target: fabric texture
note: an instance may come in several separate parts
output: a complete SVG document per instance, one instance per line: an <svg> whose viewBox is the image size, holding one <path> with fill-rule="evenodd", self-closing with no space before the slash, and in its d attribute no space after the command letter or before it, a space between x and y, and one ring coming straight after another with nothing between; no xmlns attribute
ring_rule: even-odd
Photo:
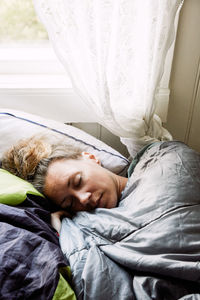
<svg viewBox="0 0 200 300"><path fill-rule="evenodd" d="M26 199L20 205L14 206L9 206L4 204L0 204L0 277L0 299L5 300L11 299L20 300L24 299L35 300L52 300L54 296L55 292L62 294L67 285L67 292L68 298L61 298L63 299L74 300L73 292L68 283L64 284L64 278L62 281L62 289L60 284L60 268L67 266L66 262L60 249L57 234L50 224L50 214L47 209L48 203L46 199L35 195L28 195Z"/></svg>
<svg viewBox="0 0 200 300"><path fill-rule="evenodd" d="M163 71L167 51L175 37L174 28L175 17L181 6L183 0L156 0L152 1L146 0L116 0L87 1L77 0L33 0L37 13L47 30L50 39L57 55L70 77L74 88L84 101L93 111L96 116L97 121L116 135L122 137L122 141L128 148L130 155L134 156L141 147L158 139L163 140L171 139L171 135L162 126L160 118L154 114L156 106L156 94Z"/></svg>
<svg viewBox="0 0 200 300"><path fill-rule="evenodd" d="M111 209L97 209L92 212L80 212L72 219L65 218L62 223L60 242L62 250L72 269L72 281L78 299L104 299L123 300L128 299L147 300L154 299L158 300L191 299L198 299L200 294L200 286L199 282L200 274L199 262L200 258L200 241L199 237L200 227L200 154L191 149L183 143L175 142L158 142L146 149L138 159L120 200L118 207Z"/></svg>

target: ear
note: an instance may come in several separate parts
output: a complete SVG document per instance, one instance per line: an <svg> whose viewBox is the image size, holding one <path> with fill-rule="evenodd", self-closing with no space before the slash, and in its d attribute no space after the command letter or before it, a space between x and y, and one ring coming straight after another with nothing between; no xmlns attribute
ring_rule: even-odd
<svg viewBox="0 0 200 300"><path fill-rule="evenodd" d="M87 152L82 152L81 154L84 160L85 159L90 159L94 161L96 163L100 165L101 164L99 160L99 159L96 158L95 155L92 154Z"/></svg>

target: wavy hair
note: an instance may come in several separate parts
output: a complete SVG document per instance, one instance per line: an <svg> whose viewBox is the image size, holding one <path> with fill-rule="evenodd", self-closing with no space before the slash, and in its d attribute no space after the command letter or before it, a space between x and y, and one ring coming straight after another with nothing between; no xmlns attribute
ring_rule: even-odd
<svg viewBox="0 0 200 300"><path fill-rule="evenodd" d="M44 185L47 172L50 163L56 160L74 159L78 159L81 155L81 150L70 145L66 145L60 141L56 143L52 144L43 136L41 137L36 135L32 137L27 139L21 140L16 144L12 146L9 150L4 153L2 159L2 168L19 177L32 183L39 192L43 193Z"/></svg>

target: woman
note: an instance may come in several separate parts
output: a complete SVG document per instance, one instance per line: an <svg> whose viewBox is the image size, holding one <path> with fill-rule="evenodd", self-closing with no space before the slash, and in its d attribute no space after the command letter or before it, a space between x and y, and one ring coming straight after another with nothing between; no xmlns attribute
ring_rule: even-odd
<svg viewBox="0 0 200 300"><path fill-rule="evenodd" d="M128 179L117 175L102 167L98 159L92 154L86 152L82 152L78 149L61 143L50 145L44 138L35 136L31 138L21 141L9 149L5 154L2 160L2 167L17 176L30 182L42 193L59 207L66 211L74 213L78 211L89 211L98 208L112 208L116 206ZM55 228L54 220L60 225L55 227L57 230L61 226L57 219L66 214L62 211L54 214L52 222Z"/></svg>

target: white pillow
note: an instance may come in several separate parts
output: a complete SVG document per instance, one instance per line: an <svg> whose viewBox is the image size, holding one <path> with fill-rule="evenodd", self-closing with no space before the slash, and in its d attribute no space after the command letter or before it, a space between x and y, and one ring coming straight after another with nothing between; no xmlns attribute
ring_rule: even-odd
<svg viewBox="0 0 200 300"><path fill-rule="evenodd" d="M62 142L68 144L73 145L81 149L81 150L89 152L95 155L101 162L102 166L119 175L125 176L128 167L130 163L129 160L122 155L120 153L96 138L85 132L73 126L64 124L60 122L44 118L31 114L20 111L13 110L7 109L0 109L0 158L4 152L19 140L23 138L27 138L37 133L48 133L52 142L56 138L62 139Z"/></svg>

